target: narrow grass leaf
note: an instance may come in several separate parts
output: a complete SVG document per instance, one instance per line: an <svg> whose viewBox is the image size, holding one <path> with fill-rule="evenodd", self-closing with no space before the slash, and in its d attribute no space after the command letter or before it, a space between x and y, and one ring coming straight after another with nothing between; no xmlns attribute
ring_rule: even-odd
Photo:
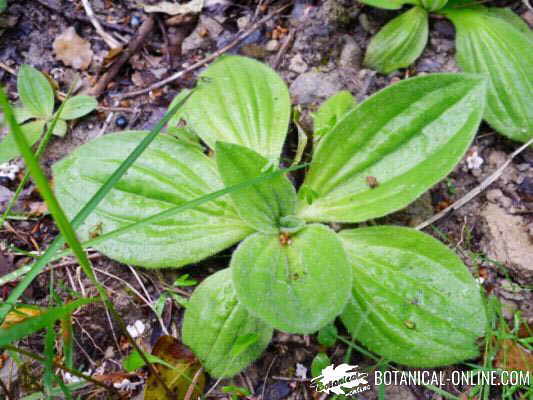
<svg viewBox="0 0 533 400"><path fill-rule="evenodd" d="M70 314L81 306L95 302L97 298L83 298L71 302L63 306L51 308L36 317L29 318L19 323L14 325L9 328L0 330L0 347L11 344L40 330L50 326L58 320Z"/></svg>

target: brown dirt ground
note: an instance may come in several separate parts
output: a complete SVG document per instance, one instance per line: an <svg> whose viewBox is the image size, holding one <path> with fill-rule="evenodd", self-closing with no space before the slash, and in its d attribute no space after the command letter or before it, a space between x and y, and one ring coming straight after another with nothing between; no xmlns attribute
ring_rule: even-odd
<svg viewBox="0 0 533 400"><path fill-rule="evenodd" d="M297 1L288 11L272 20L232 51L258 58L274 66L290 85L294 102L301 104L304 113L303 124L309 123L308 113L329 94L347 88L360 100L403 77L431 72L458 71L454 61L454 28L447 20L432 18L429 45L422 56L412 68L383 77L361 66L362 56L372 34L397 13L365 7L351 0ZM518 309L526 321L533 322L533 267L531 263L531 236L533 232L532 196L533 174L533 151L529 149L516 158L495 183L465 206L425 230L456 250L476 277L481 277L486 292L495 294L503 303L505 316L510 319ZM162 16L138 53L121 69L99 101L103 109L74 123L66 138L54 138L41 163L47 168L80 145L105 132L119 130L115 123L118 117L125 116L131 129L150 128L161 117L172 98L183 88L192 86L197 72L144 96L119 101L121 94L147 86L229 42L258 8L256 1L211 1L202 13L194 30L184 41L182 54L171 51L174 67L170 66L166 43L179 40L184 31L167 26ZM0 63L15 70L23 63L31 64L54 79L65 92L77 74L81 79L82 91L91 87L103 70L103 63L108 47L91 25L77 18L84 15L80 1L39 0L12 2L2 21L6 26L0 44ZM95 253L93 259L96 268L109 274L98 273L98 277L113 295L115 305L128 324L141 319L148 327L142 343L149 349L162 332L151 310L123 282L155 299L178 273L188 273L198 281L227 264L231 250L216 257L178 271L138 271L144 284L142 289L129 268ZM234 384L251 388L258 399L264 390L264 400L318 398L308 383L295 379L296 363L309 367L314 356L321 348L315 338L277 333L263 357L233 380ZM483 160L481 168L470 169L464 160L449 177L405 210L387 218L386 222L414 226L464 195L498 167L519 146L483 125L469 154L475 151ZM130 351L115 323L111 325L101 305L86 307L75 316L75 362L80 369L106 374L121 370L121 358ZM39 215L24 221L12 221L0 231L0 240L28 251L45 248L58 233L49 216ZM79 34L90 41L94 57L89 69L80 73L66 66L55 58L52 49L53 38L72 25ZM97 0L90 2L100 19L134 31L132 16L147 18L135 2ZM75 263L64 261L54 272L60 296L67 298L70 290L96 294ZM49 299L49 274L41 274L22 297L24 302L45 305ZM386 388L389 399L436 399L441 397L422 387L391 387ZM183 308L168 302L163 315L164 324L175 334L179 332ZM5 261L2 274L27 263L28 257L3 251ZM17 205L17 210L25 212L40 198L30 185ZM0 79L16 101L16 78L5 69L0 69ZM497 5L510 6L527 20L533 19L520 1L497 1ZM43 352L42 335L35 335L20 344L37 352ZM372 367L373 361L354 351L351 361L355 366ZM347 350L344 344L326 350L333 360L340 361ZM288 157L294 152L296 132L293 127L285 150ZM13 385L14 392L22 393L33 386L19 382ZM19 181L3 180L0 184L13 191ZM86 390L80 398L109 398ZM447 387L457 397L468 387ZM33 383L38 385L40 370L34 363L30 369L37 378ZM359 395L361 399L375 399L378 395L373 391ZM61 6L62 15L41 3ZM132 35L105 28L127 40ZM501 242L522 244L516 248L502 247ZM293 36L285 50L279 49L289 35ZM314 87L317 77L309 72L320 74L321 87ZM7 295L11 287L6 284L1 295ZM282 35L278 42L272 42L272 35ZM225 396L220 390L214 390L215 397ZM122 111L110 111L109 107L121 107ZM461 365L441 369L448 371ZM267 370L269 378L264 385Z"/></svg>

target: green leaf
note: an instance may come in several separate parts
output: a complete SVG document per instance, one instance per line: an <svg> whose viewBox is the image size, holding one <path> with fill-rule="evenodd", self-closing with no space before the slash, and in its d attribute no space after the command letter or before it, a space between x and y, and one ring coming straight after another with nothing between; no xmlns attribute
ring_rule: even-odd
<svg viewBox="0 0 533 400"><path fill-rule="evenodd" d="M71 120L79 118L91 112L96 108L98 104L95 98L90 96L83 95L79 95L66 100L63 110L61 114L61 119L67 120Z"/></svg>
<svg viewBox="0 0 533 400"><path fill-rule="evenodd" d="M338 332L336 327L334 323L332 323L325 326L319 330L317 337L319 343L324 346L331 347L335 345L337 338Z"/></svg>
<svg viewBox="0 0 533 400"><path fill-rule="evenodd" d="M414 7L388 22L371 40L366 52L364 60L364 65L370 68L378 71L384 74L388 74L398 69L407 67L415 61L421 54L427 44L428 36L428 16L427 11L419 7Z"/></svg>
<svg viewBox="0 0 533 400"><path fill-rule="evenodd" d="M322 375L322 370L332 364L331 360L330 359L327 355L326 353L317 353L313 360L312 359L311 369L311 373L313 378Z"/></svg>
<svg viewBox="0 0 533 400"><path fill-rule="evenodd" d="M185 107L186 120L195 132L213 149L217 141L239 144L252 149L269 159L278 159L287 133L290 114L290 104L289 93L285 83L274 71L264 64L249 58L237 56L222 56L201 74L197 90Z"/></svg>
<svg viewBox="0 0 533 400"><path fill-rule="evenodd" d="M322 139L317 148L304 186L316 193L317 198L310 204L300 197L298 215L306 221L320 221L358 222L383 216L406 206L451 172L468 148L477 130L484 107L485 80L480 76L467 74L433 74L406 80L388 87L372 96L345 117Z"/></svg>
<svg viewBox="0 0 533 400"><path fill-rule="evenodd" d="M53 324L54 322L59 320L70 314L81 306L94 302L98 299L92 298L82 298L58 307L51 308L39 315L34 317L28 318L6 329L0 329L0 348L6 345L12 344L17 341L24 338Z"/></svg>
<svg viewBox="0 0 533 400"><path fill-rule="evenodd" d="M306 334L315 332L339 315L346 303L350 288L351 276L348 263L341 244L333 231L322 225L309 225L294 235L284 239L276 235L254 234L241 243L233 255L231 265L234 285L239 299L249 311L275 328L286 332Z"/></svg>
<svg viewBox="0 0 533 400"><path fill-rule="evenodd" d="M230 357L237 357L244 353L246 350L259 341L259 335L255 332L251 332L241 336L239 336L235 342L230 352Z"/></svg>
<svg viewBox="0 0 533 400"><path fill-rule="evenodd" d="M134 350L124 359L123 359L122 363L124 370L128 372L132 372L136 370L145 366L146 365L139 352ZM160 364L165 366L169 368L173 368L175 367L160 358L154 355L145 352L145 356L151 364Z"/></svg>
<svg viewBox="0 0 533 400"><path fill-rule="evenodd" d="M167 125L170 127L177 127L179 126L181 121L185 118L185 108L182 108L176 112L169 121ZM171 108L176 104L178 103L188 95L191 91L190 89L184 89L178 93L174 98L169 106L169 108Z"/></svg>
<svg viewBox="0 0 533 400"><path fill-rule="evenodd" d="M16 119L19 124L23 123L30 119L34 117L32 113L27 109L24 107L18 107L13 109L14 114Z"/></svg>
<svg viewBox="0 0 533 400"><path fill-rule="evenodd" d="M40 72L31 66L23 64L20 69L17 80L17 88L20 99L28 111L32 113L34 117L44 118L46 119L52 117L54 106L54 93L52 87L46 77Z"/></svg>
<svg viewBox="0 0 533 400"><path fill-rule="evenodd" d="M519 16L509 8L491 7L488 8L482 7L479 9L485 12L490 16L500 18L504 20L508 23L513 26L522 33L528 35L531 41L533 38L533 32L526 22Z"/></svg>
<svg viewBox="0 0 533 400"><path fill-rule="evenodd" d="M489 79L487 106L484 118L494 129L511 139L524 142L533 137L533 75L533 40L530 34L523 33L518 27L518 23L509 23L509 18L504 18L488 13L481 12L477 9L447 9L446 14L453 22L457 30L456 39L456 55L459 66L466 72L485 73Z"/></svg>
<svg viewBox="0 0 533 400"><path fill-rule="evenodd" d="M215 163L196 148L182 143L173 138L161 135L154 140L125 175L114 187L86 221L79 231L81 237L86 238L118 229L210 193L223 187L217 172ZM242 239L250 232L225 200L219 198L207 204L132 230L95 246L100 251L112 258L127 264L133 264L148 267L177 267L197 261L221 251ZM91 197L142 139L148 133L143 131L105 135L80 147L66 158L53 166L57 195L68 215L72 217Z"/></svg>
<svg viewBox="0 0 533 400"><path fill-rule="evenodd" d="M463 360L476 357L479 353L476 340L485 334L486 317L479 287L459 258L444 245L430 236L408 228L388 226L344 230L340 235L352 267L354 277L351 300L341 316L343 322L353 337L359 341L370 350L379 354L389 360L413 367L431 367L453 364Z"/></svg>
<svg viewBox="0 0 533 400"><path fill-rule="evenodd" d="M281 175L266 182L254 185L242 190L233 192L230 195L237 211L242 219L258 230L265 232L278 232L280 225L280 219L285 216L293 214L295 209L296 195L294 187L286 176ZM216 158L219 172L225 185L231 186L259 176L263 170L271 165L268 160L253 150L236 144L217 142L216 147Z"/></svg>
<svg viewBox="0 0 533 400"><path fill-rule="evenodd" d="M405 4L416 4L417 0L362 0L358 0L362 3L375 7L385 9L399 9Z"/></svg>
<svg viewBox="0 0 533 400"><path fill-rule="evenodd" d="M443 8L447 5L448 0L419 0L420 4L420 6L429 12L435 11L439 10Z"/></svg>
<svg viewBox="0 0 533 400"><path fill-rule="evenodd" d="M315 136L322 136L331 130L337 122L341 120L343 116L357 105L356 101L349 91L341 91L327 99L313 116L314 126L314 132Z"/></svg>
<svg viewBox="0 0 533 400"><path fill-rule="evenodd" d="M213 274L200 284L191 297L185 313L182 331L183 342L191 348L202 364L211 375L217 378L224 377L230 377L238 373L261 355L270 341L272 334L272 328L250 314L237 299L231 278L231 273L229 269L225 269ZM255 339L253 343L248 340L255 335Z"/></svg>
<svg viewBox="0 0 533 400"><path fill-rule="evenodd" d="M64 137L67 132L68 128L67 124L64 120L58 119L60 120L57 120L56 124L53 130L53 134L60 137Z"/></svg>
<svg viewBox="0 0 533 400"><path fill-rule="evenodd" d="M10 131L0 142L0 164L9 161L14 158L18 157L20 153L17 146L13 136ZM43 120L32 121L21 126L22 131L24 134L29 145L31 146L36 143L40 136L44 128L45 124Z"/></svg>
<svg viewBox="0 0 533 400"><path fill-rule="evenodd" d="M4 11L7 7L7 0L0 0L0 13Z"/></svg>

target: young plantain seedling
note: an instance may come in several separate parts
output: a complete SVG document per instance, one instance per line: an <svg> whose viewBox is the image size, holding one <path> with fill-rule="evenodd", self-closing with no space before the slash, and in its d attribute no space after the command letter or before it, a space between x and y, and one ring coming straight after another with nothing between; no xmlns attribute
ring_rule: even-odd
<svg viewBox="0 0 533 400"><path fill-rule="evenodd" d="M422 53L428 41L428 14L432 13L449 18L456 27L456 56L458 65L466 72L486 74L489 80L487 95L487 107L483 118L496 130L514 140L525 142L533 137L533 113L531 105L533 101L533 35L528 25L509 8L487 8L471 0L360 0L363 3L380 8L391 9L399 9L406 3L414 6L389 22L373 37L367 49L364 62L366 66L385 74L410 66Z"/></svg>
<svg viewBox="0 0 533 400"><path fill-rule="evenodd" d="M55 116L54 112L55 100L54 91L48 79L39 71L28 65L22 65L17 78L17 87L22 106L14 109L17 120L21 125L22 130L31 146L39 140L43 131ZM60 116L52 133L58 136L64 136L68 130L66 121L79 118L93 111L97 105L96 99L90 96L80 95L66 100ZM0 142L0 164L11 160L19 155L18 149L12 135L8 133Z"/></svg>
<svg viewBox="0 0 533 400"><path fill-rule="evenodd" d="M417 367L445 365L477 356L476 340L484 334L486 320L479 287L458 257L440 242L414 229L389 226L334 231L326 224L331 222L351 224L381 217L403 208L451 172L467 150L477 130L484 108L485 78L469 74L436 74L404 80L383 90L356 106L345 94L326 105L316 114L322 134L302 187L298 192L286 176L280 175L162 221L130 231L98 245L97 249L115 260L151 268L178 267L201 260L241 241L231 257L230 267L213 274L200 284L187 304L183 327L183 339L214 377L233 376L262 354L275 329L308 335L333 322L338 315L352 335L371 350L390 360ZM222 188L249 180L278 165L290 121L290 101L287 86L273 70L252 59L226 55L206 69L180 117L195 134L214 151L214 157L206 156L194 142L165 135L159 136L89 218L79 233L87 239L92 226L101 226L103 234ZM57 194L68 214L72 217L146 133L132 131L107 135L84 145L54 167ZM330 105L339 102L341 111Z"/></svg>

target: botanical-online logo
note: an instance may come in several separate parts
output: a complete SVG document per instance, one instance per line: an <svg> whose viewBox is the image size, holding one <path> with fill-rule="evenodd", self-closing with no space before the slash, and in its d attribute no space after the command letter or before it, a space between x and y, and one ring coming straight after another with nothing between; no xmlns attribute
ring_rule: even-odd
<svg viewBox="0 0 533 400"><path fill-rule="evenodd" d="M362 373L357 371L358 367L343 363L336 367L330 365L323 369L321 375L320 375L312 379L312 386L314 386L316 391L325 393L341 395L360 393L371 389L367 380L368 373Z"/></svg>

